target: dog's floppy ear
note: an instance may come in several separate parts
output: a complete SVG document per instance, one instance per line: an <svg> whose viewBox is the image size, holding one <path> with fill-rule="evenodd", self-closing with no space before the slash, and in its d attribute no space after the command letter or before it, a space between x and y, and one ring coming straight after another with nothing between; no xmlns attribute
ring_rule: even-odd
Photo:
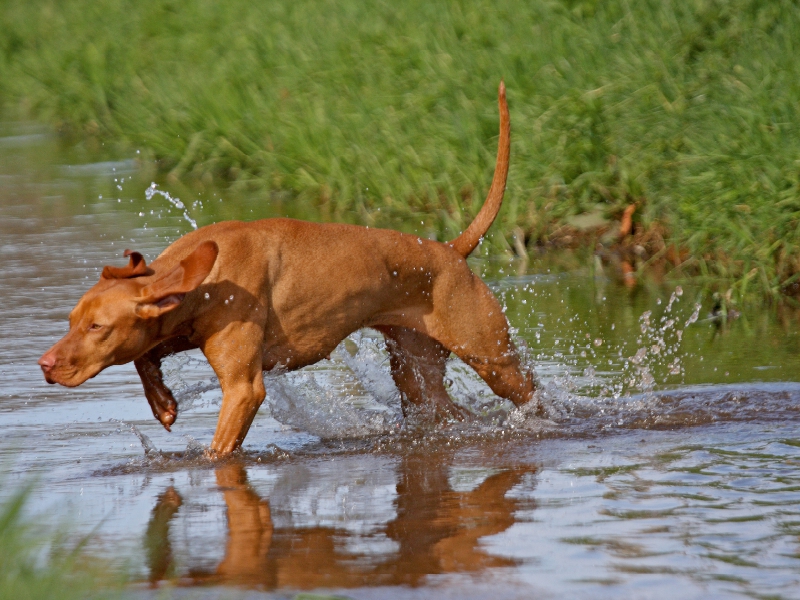
<svg viewBox="0 0 800 600"><path fill-rule="evenodd" d="M124 256L129 258L129 264L124 267L105 266L101 275L101 279L121 279L152 275L154 272L151 268L147 267L145 260L141 253L125 249Z"/></svg>
<svg viewBox="0 0 800 600"><path fill-rule="evenodd" d="M188 256L175 267L152 283L143 288L140 293L141 299L136 308L137 314L143 318L155 318L177 307L182 301L185 295L198 287L208 275L212 269L218 255L218 245L212 241L207 241L202 243Z"/></svg>

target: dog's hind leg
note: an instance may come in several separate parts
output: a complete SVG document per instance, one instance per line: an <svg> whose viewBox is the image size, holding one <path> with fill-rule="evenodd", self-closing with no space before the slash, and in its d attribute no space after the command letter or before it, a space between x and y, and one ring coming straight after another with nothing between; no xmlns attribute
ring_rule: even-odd
<svg viewBox="0 0 800 600"><path fill-rule="evenodd" d="M446 348L429 336L405 327L387 326L377 328L384 334L390 357L391 373L401 395L402 409L406 417L411 412L423 412L429 405L436 419L451 418L463 420L468 413L453 403L444 385L444 377L447 359L450 353Z"/></svg>
<svg viewBox="0 0 800 600"><path fill-rule="evenodd" d="M521 406L534 398L535 380L532 371L524 366L510 337L508 323L500 305L487 286L476 277L459 281L450 287L444 288L441 300L437 300L437 307L443 307L428 322L430 332L443 345L472 367L498 396L511 400L517 406Z"/></svg>
<svg viewBox="0 0 800 600"><path fill-rule="evenodd" d="M161 360L169 355L191 349L196 347L185 336L168 340L156 346L134 361L135 366L143 384L144 392L155 418L169 431L177 418L178 406L170 389L165 385L161 368Z"/></svg>
<svg viewBox="0 0 800 600"><path fill-rule="evenodd" d="M523 368L513 346L509 339L508 343L503 343L499 352L490 352L497 349L491 345L480 347L476 344L470 344L459 349L456 353L460 358L470 365L498 396L511 400L517 406L522 406L533 399L536 387L533 372Z"/></svg>

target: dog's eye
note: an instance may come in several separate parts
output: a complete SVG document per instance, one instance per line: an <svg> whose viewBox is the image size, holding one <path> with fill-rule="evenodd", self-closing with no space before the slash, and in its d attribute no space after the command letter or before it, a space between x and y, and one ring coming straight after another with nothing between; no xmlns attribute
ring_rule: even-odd
<svg viewBox="0 0 800 600"><path fill-rule="evenodd" d="M102 329L103 326L99 324L95 323L92 323L88 329L90 331L96 331Z"/></svg>

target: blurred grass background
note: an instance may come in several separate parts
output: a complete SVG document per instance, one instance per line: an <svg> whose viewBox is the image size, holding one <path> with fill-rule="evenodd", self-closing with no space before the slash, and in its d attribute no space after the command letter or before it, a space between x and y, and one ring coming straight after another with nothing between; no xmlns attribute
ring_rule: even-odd
<svg viewBox="0 0 800 600"><path fill-rule="evenodd" d="M122 577L120 572L112 572L103 561L85 555L81 544L67 546L63 533L46 530L35 522L34 517L24 514L26 507L29 503L33 485L29 484L18 488L0 502L0 599L17 600L75 599L110 598L121 598Z"/></svg>
<svg viewBox="0 0 800 600"><path fill-rule="evenodd" d="M34 118L56 125L66 139L85 146L101 142L124 153L138 149L171 178L196 186L262 190L315 208L323 218L397 227L405 219L426 220L441 240L454 237L479 209L492 177L498 122L495 91L501 77L507 83L512 125L512 161L505 206L495 230L495 245L509 247L516 226L529 246L549 244L572 215L595 214L612 225L629 203L638 203L634 218L638 234L658 233L646 249L650 259L666 255L669 246L692 273L730 279L741 294L749 287L776 295L798 281L800 262L800 4L791 0L582 1L570 0L472 2L349 0L332 1L30 0L0 6L0 119Z"/></svg>

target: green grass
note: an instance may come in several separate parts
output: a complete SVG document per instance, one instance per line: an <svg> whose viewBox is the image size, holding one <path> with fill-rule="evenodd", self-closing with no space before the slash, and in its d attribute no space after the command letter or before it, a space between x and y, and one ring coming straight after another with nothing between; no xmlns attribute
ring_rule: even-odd
<svg viewBox="0 0 800 600"><path fill-rule="evenodd" d="M289 193L293 202L313 206L323 218L349 218L370 224L393 225L413 214L436 228L440 239L454 236L477 210L490 183L497 133L496 87L501 77L506 80L513 128L512 159L506 202L494 239L502 247L514 226L522 226L530 243L546 243L568 216L599 210L612 220L631 202L640 203L634 218L640 231L665 231L668 241L688 251L691 272L735 282L737 293L759 290L776 295L800 273L800 7L792 0L578 1L475 0L470 2L349 0L327 1L34 0L4 3L0 11L0 104L5 118L33 117L59 125L65 136L90 145L94 139L157 160L161 171L196 186L228 185Z"/></svg>
<svg viewBox="0 0 800 600"><path fill-rule="evenodd" d="M81 545L70 548L52 534L44 534L30 519L23 516L23 510L30 498L31 486L25 486L0 503L0 599L33 600L58 598L63 600L118 597L121 579L114 580L112 575L102 569L104 565L98 561L91 562L83 555ZM49 551L42 550L49 547Z"/></svg>

